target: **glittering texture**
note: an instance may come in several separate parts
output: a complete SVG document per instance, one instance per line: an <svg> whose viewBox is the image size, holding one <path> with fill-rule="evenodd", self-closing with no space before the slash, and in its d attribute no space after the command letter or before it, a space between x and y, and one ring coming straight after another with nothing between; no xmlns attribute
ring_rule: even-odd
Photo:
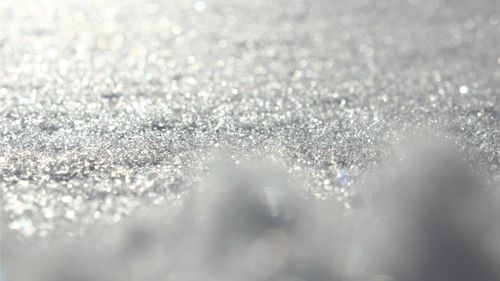
<svg viewBox="0 0 500 281"><path fill-rule="evenodd" d="M3 0L0 4L0 183L2 194L2 231L12 230L19 236L32 238L49 235L75 235L95 224L113 224L140 208L178 202L181 194L203 179L216 151L228 152L237 161L261 152L283 161L289 173L303 179L305 193L317 199L333 197L349 206L350 188L359 176L382 160L401 133L419 127L435 127L491 175L488 180L497 181L499 176L500 152L498 113L500 108L500 7L496 0L352 1L309 0L195 1L84 0L80 1L55 0L51 1Z"/></svg>

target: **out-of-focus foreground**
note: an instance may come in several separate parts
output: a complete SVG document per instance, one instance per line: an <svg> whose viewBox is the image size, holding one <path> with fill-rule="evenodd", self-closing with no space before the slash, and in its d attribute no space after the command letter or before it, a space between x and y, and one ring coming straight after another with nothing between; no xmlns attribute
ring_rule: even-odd
<svg viewBox="0 0 500 281"><path fill-rule="evenodd" d="M344 207L336 200L307 199L299 192L300 188L278 167L263 163L265 158L257 162L232 165L230 161L216 166L214 175L203 182L203 186L189 195L175 215L166 208L152 209L110 229L105 229L72 241L48 241L45 247L29 247L12 244L7 245L7 258L3 265L8 269L7 280L29 281L33 280L46 281L83 280L95 281L126 280L231 280L251 281L268 280L455 280L500 280L500 232L498 199L476 180L465 163L443 146L419 144L364 179L364 186L352 187L359 191Z"/></svg>

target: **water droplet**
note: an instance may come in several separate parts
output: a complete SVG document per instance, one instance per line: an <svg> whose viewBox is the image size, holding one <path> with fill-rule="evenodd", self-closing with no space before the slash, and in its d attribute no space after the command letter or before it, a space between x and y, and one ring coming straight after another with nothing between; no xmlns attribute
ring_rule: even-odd
<svg viewBox="0 0 500 281"><path fill-rule="evenodd" d="M206 3L203 1L196 1L194 4L194 9L199 12L200 12L204 11L206 7Z"/></svg>

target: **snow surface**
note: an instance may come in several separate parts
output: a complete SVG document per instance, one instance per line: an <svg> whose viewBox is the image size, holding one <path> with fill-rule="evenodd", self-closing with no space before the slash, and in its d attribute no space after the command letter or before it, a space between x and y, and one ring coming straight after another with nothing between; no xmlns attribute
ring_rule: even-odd
<svg viewBox="0 0 500 281"><path fill-rule="evenodd" d="M423 227L417 216L432 217L450 207L443 220L450 223L460 213L456 233L463 233L474 249L498 249L498 217L488 218L495 210L480 210L479 220L462 206L483 206L481 198L495 199L500 173L500 3L496 0L354 0L350 1L330 0L164 0L3 0L0 5L0 167L2 247L2 272L14 271L34 252L53 255L58 262L39 263L41 276L29 271L23 280L66 280L65 273L87 280L194 280L207 278L257 280L288 278L292 280L331 280L335 276L367 276L377 271L376 280L393 280L398 273L404 280L430 280L422 271L435 272L443 280L461 280L422 261L422 268L399 272L400 264L419 264L399 247L383 247L380 238L389 236L384 227L403 229L390 237L413 250L443 244L442 238L426 239L413 245L414 225L435 230L436 220ZM233 221L216 212L220 208L239 214L247 213L227 201L246 202L245 196L220 194L210 190L223 186L256 188L264 207L251 201L248 209L293 205L295 221L286 242L297 246L291 252L285 250L282 234L257 223L263 234L250 243L249 231L230 224L220 228L247 238L233 242L252 245L244 255L219 251L211 237L224 241L226 236L199 232L196 237L181 234L197 232L175 219L178 212L196 221L200 213L214 212L215 221L199 223L211 229L221 221ZM124 245L137 245L134 234L136 230L155 241L141 267ZM500 251L486 254L479 250L460 261L442 262L442 267L470 264L475 254L493 263L488 269L476 269L484 275L497 265ZM317 233L334 240L334 251L310 243L324 238L311 237L302 222L314 221L319 218ZM183 200L187 192L208 189L207 202L199 204L210 211L200 211ZM431 135L457 151L452 161L441 145L422 145L414 135ZM172 264L171 243L180 239L175 235L187 237L178 247L187 260ZM386 184L388 191L372 200L378 182L387 179L406 182L407 190L392 182ZM355 254L369 248L377 258L386 257L380 266ZM301 272L324 272L318 275L287 276L277 269L289 266ZM60 273L67 265L82 264L102 269ZM214 259L214 265L188 257L203 250ZM53 241L71 238L82 241L51 247ZM468 245L458 238L444 248L466 253L451 244ZM202 250L191 242L201 240L216 248ZM252 270L226 261L250 260ZM272 191L275 185L295 186L294 191ZM280 207L272 207L266 216L285 215ZM322 264L316 260L327 260L327 272L308 266ZM394 160L408 154L410 163L406 166ZM458 197L460 204L440 201L450 197ZM465 158L471 167L454 169ZM407 217L392 216L407 207ZM274 168L253 167L255 162L268 164ZM462 185L482 192L462 192ZM434 238L451 229L428 233ZM308 247L304 257L293 252ZM450 260L450 251L444 250L443 260ZM244 179L228 180L233 173ZM382 223L370 226L380 216ZM342 236L353 236L348 243ZM252 221L251 214L242 219ZM132 215L128 223L121 220ZM342 218L354 212L354 217Z"/></svg>

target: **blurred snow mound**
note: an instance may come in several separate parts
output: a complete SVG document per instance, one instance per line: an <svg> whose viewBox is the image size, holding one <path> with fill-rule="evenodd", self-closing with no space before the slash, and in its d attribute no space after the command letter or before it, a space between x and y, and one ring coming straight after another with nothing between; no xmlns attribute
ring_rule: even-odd
<svg viewBox="0 0 500 281"><path fill-rule="evenodd" d="M5 260L7 280L26 281L67 281L158 280L238 280L245 281L284 280L305 281L338 280L396 280L409 281L432 280L456 281L477 280L500 280L500 227L494 201L475 179L467 165L446 147L425 142L405 150L392 163L388 163L357 187L361 195L350 208L341 207L336 201L305 199L294 181L277 167L261 164L254 164L219 167L218 173L205 181L203 186L189 195L179 211L157 210L140 215L117 227L90 235L76 242L49 242L46 248L24 250L20 248L9 251L12 255Z"/></svg>

